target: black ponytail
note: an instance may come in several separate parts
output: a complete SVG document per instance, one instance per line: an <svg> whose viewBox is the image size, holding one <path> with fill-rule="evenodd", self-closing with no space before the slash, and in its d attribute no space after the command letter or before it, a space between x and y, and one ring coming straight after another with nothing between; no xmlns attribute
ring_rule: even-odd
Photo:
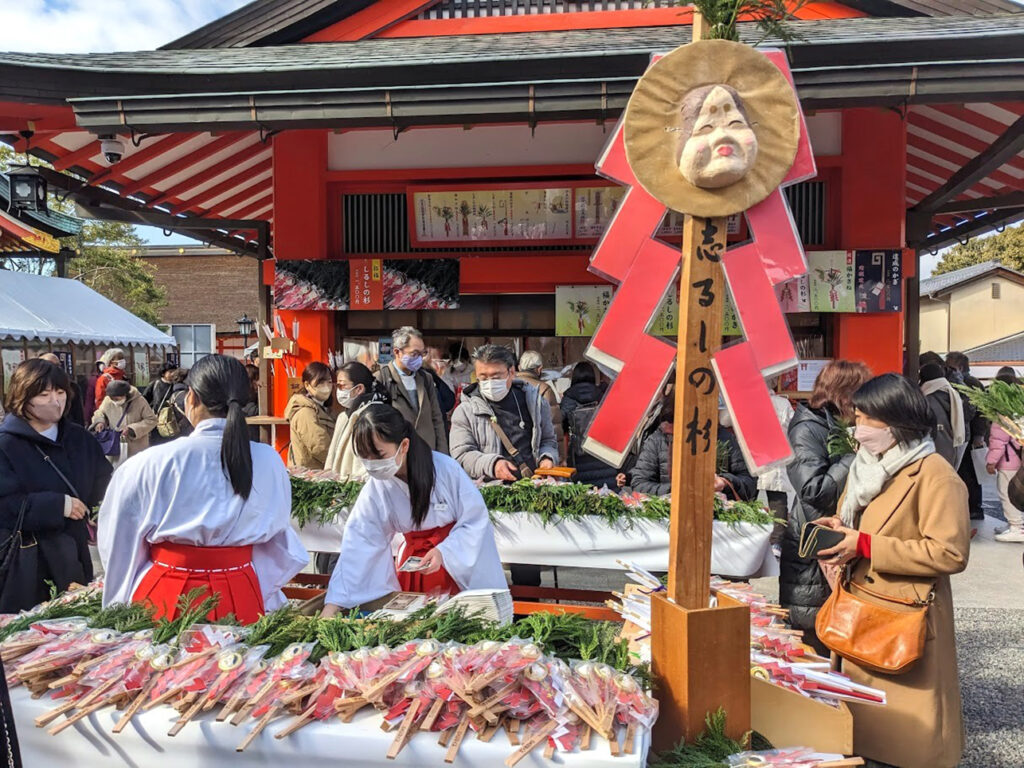
<svg viewBox="0 0 1024 768"><path fill-rule="evenodd" d="M362 385L365 391L348 405L348 412L355 412L363 405L370 402L382 403L390 405L391 399L387 391L364 364L357 362L348 362L339 367L336 371L344 373L353 385Z"/></svg>
<svg viewBox="0 0 1024 768"><path fill-rule="evenodd" d="M200 402L212 416L227 419L221 449L221 465L236 494L246 501L251 494L253 479L253 468L248 429L242 407L249 401L251 389L249 377L242 363L233 358L221 355L209 355L200 359L190 370L187 380L188 385Z"/></svg>
<svg viewBox="0 0 1024 768"><path fill-rule="evenodd" d="M375 404L361 411L354 426L353 442L357 455L369 459L387 458L377 450L374 436L385 442L398 445L407 437L410 442L406 459L407 475L414 527L419 528L428 514L431 494L435 483L435 472L431 448L417 433L413 426L393 407L383 404Z"/></svg>

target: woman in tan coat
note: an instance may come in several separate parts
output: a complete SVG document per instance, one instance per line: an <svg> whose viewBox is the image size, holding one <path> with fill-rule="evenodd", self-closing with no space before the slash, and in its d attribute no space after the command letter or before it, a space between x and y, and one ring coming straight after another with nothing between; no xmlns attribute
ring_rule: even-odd
<svg viewBox="0 0 1024 768"><path fill-rule="evenodd" d="M324 469L335 426L330 408L335 389L331 371L324 363L312 362L304 370L302 376L303 390L292 396L287 405L284 415L290 425L290 441L288 466L310 469Z"/></svg>
<svg viewBox="0 0 1024 768"><path fill-rule="evenodd" d="M843 659L842 670L856 682L883 689L887 695L887 707L853 704L855 753L876 762L906 768L953 768L960 763L964 740L950 576L964 570L968 560L970 537L967 489L949 463L935 453L930 409L923 395L908 379L889 373L868 381L854 394L859 451L851 467L838 517L822 521L847 535L839 545L818 554L827 569L850 568L850 592L888 609L911 611L917 608L876 598L859 589L857 585L899 600L928 605L924 654L902 674L879 674Z"/></svg>
<svg viewBox="0 0 1024 768"><path fill-rule="evenodd" d="M124 381L117 380L109 383L99 407L93 414L91 427L94 431L104 428L119 430L127 446L127 457L130 458L150 446L150 433L157 427L157 417L148 403L137 389Z"/></svg>

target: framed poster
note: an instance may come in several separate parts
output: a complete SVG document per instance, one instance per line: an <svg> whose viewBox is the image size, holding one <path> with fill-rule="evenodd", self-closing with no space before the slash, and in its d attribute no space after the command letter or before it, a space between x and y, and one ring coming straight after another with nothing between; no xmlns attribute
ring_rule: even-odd
<svg viewBox="0 0 1024 768"><path fill-rule="evenodd" d="M150 379L150 371L149 367L148 354L146 350L139 350L134 350L133 361L134 383L136 386L149 384Z"/></svg>
<svg viewBox="0 0 1024 768"><path fill-rule="evenodd" d="M902 251L894 249L887 250L861 250L855 251L854 259L856 271L856 311L860 313L889 312L899 312L902 306Z"/></svg>
<svg viewBox="0 0 1024 768"><path fill-rule="evenodd" d="M774 287L780 307L784 313L810 312L810 294L809 279L807 275L803 275L797 278L778 284Z"/></svg>
<svg viewBox="0 0 1024 768"><path fill-rule="evenodd" d="M807 253L808 267L808 274L810 282L810 310L814 312L855 312L856 308L854 255L852 251L813 251Z"/></svg>
<svg viewBox="0 0 1024 768"><path fill-rule="evenodd" d="M60 365L70 377L74 378L74 368L72 351L55 351L54 353L58 358Z"/></svg>
<svg viewBox="0 0 1024 768"><path fill-rule="evenodd" d="M611 286L571 285L567 286L556 286L555 297L555 323L556 335L560 337L589 337L593 335L605 314L612 300L613 290Z"/></svg>
<svg viewBox="0 0 1024 768"><path fill-rule="evenodd" d="M503 245L518 241L527 241L533 244L564 244L573 239L572 189L570 185L549 185L525 183L506 183L489 189L484 185L417 186L408 188L411 243L413 247L431 247L439 244L466 243L483 246Z"/></svg>
<svg viewBox="0 0 1024 768"><path fill-rule="evenodd" d="M580 239L597 239L603 234L626 194L628 188L620 185L606 186L579 187L574 190L574 236Z"/></svg>
<svg viewBox="0 0 1024 768"><path fill-rule="evenodd" d="M21 349L4 349L0 351L0 359L2 359L3 373L3 380L6 389L15 370L25 359L24 351Z"/></svg>

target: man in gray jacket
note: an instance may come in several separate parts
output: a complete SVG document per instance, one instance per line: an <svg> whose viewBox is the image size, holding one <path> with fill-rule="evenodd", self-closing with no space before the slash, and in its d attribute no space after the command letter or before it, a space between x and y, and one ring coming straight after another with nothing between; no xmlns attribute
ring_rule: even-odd
<svg viewBox="0 0 1024 768"><path fill-rule="evenodd" d="M453 413L450 440L451 454L474 480L498 480L510 482L521 478L520 466L525 464L532 470L552 467L558 456L558 447L552 424L549 405L536 387L515 379L515 358L511 350L500 345L488 344L475 349L473 359L477 382L464 390L461 402ZM495 422L516 450L515 456L504 443Z"/></svg>
<svg viewBox="0 0 1024 768"><path fill-rule="evenodd" d="M377 378L390 397L391 403L415 429L432 450L448 454L448 438L435 384L431 374L422 368L426 347L422 334L417 329L406 326L392 332L394 359L379 370Z"/></svg>
<svg viewBox="0 0 1024 768"><path fill-rule="evenodd" d="M489 344L477 348L472 355L477 382L464 390L461 402L453 413L450 440L451 454L474 480L497 480L511 482L521 478L520 466L525 464L531 470L552 467L559 453L551 418L550 407L536 387L514 379L515 369L515 355L506 347ZM539 566L510 564L512 584L526 586L540 586L541 579ZM515 450L515 455L506 447L494 424L499 426Z"/></svg>

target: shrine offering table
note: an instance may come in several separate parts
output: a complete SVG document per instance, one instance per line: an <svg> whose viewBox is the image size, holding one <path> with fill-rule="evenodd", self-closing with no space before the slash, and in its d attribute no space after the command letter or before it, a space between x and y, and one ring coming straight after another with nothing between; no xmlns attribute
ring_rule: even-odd
<svg viewBox="0 0 1024 768"><path fill-rule="evenodd" d="M284 739L276 739L273 735L284 728L289 718L282 718L265 729L243 753L235 751L256 721L238 727L215 722L213 712L198 717L174 738L166 735L178 715L169 706L139 713L120 735L110 733L120 713L109 707L52 736L34 725L34 719L57 706L48 696L34 701L23 687L10 692L25 768L114 768L193 767L212 768L279 768L284 765L346 765L370 768L377 766L444 766L445 749L438 745L438 733L416 733L394 761L385 757L395 735L382 732L380 714L368 709L359 713L351 723L313 723ZM638 731L634 753L611 757L607 742L595 735L589 751L569 753L556 752L553 760L544 760L542 745L517 764L534 768L557 765L569 768L640 768L645 765L650 745L650 732ZM491 768L501 766L514 749L502 731L486 744L467 734L452 765L456 768Z"/></svg>

